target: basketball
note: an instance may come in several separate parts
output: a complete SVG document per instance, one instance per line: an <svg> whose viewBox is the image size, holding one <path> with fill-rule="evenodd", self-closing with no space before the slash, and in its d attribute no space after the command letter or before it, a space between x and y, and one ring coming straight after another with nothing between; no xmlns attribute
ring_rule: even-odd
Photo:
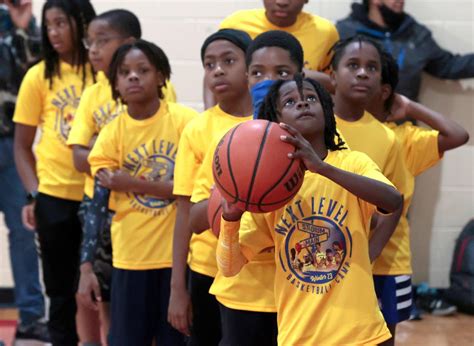
<svg viewBox="0 0 474 346"><path fill-rule="evenodd" d="M221 203L222 199L222 195L217 188L214 188L211 193L210 197L208 201L208 206L207 213L209 224L211 230L214 235L219 236L221 220L222 212L222 207Z"/></svg>
<svg viewBox="0 0 474 346"><path fill-rule="evenodd" d="M280 136L289 134L277 124L264 120L252 120L240 124L231 129L220 141L215 151L213 161L213 172L216 185L223 197L238 208L256 213L269 212L280 208L293 198L303 183L304 173L304 167L299 160L289 159L287 154L295 151L295 146L281 141Z"/></svg>

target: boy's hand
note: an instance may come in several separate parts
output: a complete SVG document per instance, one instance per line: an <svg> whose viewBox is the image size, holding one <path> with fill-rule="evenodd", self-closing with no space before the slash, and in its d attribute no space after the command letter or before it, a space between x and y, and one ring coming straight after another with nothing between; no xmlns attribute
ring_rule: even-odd
<svg viewBox="0 0 474 346"><path fill-rule="evenodd" d="M91 263L84 263L81 265L79 286L78 288L77 295L79 302L88 308L93 310L98 311L98 306L97 301L101 302L101 295L98 280L94 272L93 272ZM92 296L94 296L96 301L92 300Z"/></svg>
<svg viewBox="0 0 474 346"><path fill-rule="evenodd" d="M111 190L119 192L131 192L134 178L127 173L121 170L111 171L106 169L102 169L97 173L97 177L99 180L100 185Z"/></svg>
<svg viewBox="0 0 474 346"><path fill-rule="evenodd" d="M402 121L406 119L408 114L408 108L411 101L406 97L402 95L398 94L395 94L392 106L390 110L390 114L387 118L387 121L390 122L398 121Z"/></svg>
<svg viewBox="0 0 474 346"><path fill-rule="evenodd" d="M35 202L29 204L24 206L22 210L22 221L25 228L31 231L35 231L36 227L36 221L34 213L35 207Z"/></svg>
<svg viewBox="0 0 474 346"><path fill-rule="evenodd" d="M190 327L192 323L192 308L190 296L185 288L181 289L172 288L170 294L169 306L168 311L168 321L173 327L186 336L190 336Z"/></svg>
<svg viewBox="0 0 474 346"><path fill-rule="evenodd" d="M297 151L288 154L289 159L300 159L308 170L312 172L317 173L321 171L327 165L316 153L309 142L299 133L296 129L289 125L284 123L280 123L280 127L287 131L291 135L287 136L281 136L281 141L294 145Z"/></svg>
<svg viewBox="0 0 474 346"><path fill-rule="evenodd" d="M13 22L16 28L21 29L27 29L30 21L32 17L32 0L21 0L18 5L13 5L11 0L7 0L6 2L12 22Z"/></svg>
<svg viewBox="0 0 474 346"><path fill-rule="evenodd" d="M223 198L221 203L223 209L222 216L226 221L233 222L240 220L244 212L236 207L234 204L230 204L228 201Z"/></svg>

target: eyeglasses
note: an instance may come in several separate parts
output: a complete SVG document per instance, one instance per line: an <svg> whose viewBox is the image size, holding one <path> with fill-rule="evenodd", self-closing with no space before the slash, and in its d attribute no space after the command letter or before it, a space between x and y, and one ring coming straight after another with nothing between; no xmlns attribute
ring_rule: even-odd
<svg viewBox="0 0 474 346"><path fill-rule="evenodd" d="M96 40L92 40L85 38L82 39L82 42L85 48L85 49L89 50L90 49L95 45L95 47L100 49L110 41L114 39L119 39L123 38L119 36L116 36L112 37L107 37L97 38Z"/></svg>

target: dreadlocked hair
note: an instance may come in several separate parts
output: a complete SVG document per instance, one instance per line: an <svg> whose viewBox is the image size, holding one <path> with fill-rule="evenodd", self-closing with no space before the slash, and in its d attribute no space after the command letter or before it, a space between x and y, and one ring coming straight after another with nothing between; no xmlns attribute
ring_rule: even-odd
<svg viewBox="0 0 474 346"><path fill-rule="evenodd" d="M381 58L382 58L382 84L386 84L390 85L391 89L390 95L385 102L384 105L385 110L387 111L391 109L394 99L395 94L395 90L398 84L399 78L399 73L398 64L390 53L383 51Z"/></svg>
<svg viewBox="0 0 474 346"><path fill-rule="evenodd" d="M110 66L108 76L111 85L112 95L114 99L120 99L121 97L119 93L116 89L117 78L119 73L120 68L126 56L131 50L136 49L141 51L146 56L150 63L152 65L161 73L166 81L170 80L171 73L171 69L168 58L162 49L153 43L141 39L132 43L123 45L117 49L113 56ZM164 96L162 89L164 85L160 85L157 90L159 98L163 100Z"/></svg>
<svg viewBox="0 0 474 346"><path fill-rule="evenodd" d="M61 77L59 54L54 49L49 40L46 25L46 12L50 9L57 8L64 12L67 18L72 34L73 47L77 47L74 53L73 65L76 65L78 71L82 71L82 88L85 89L88 63L88 56L87 51L83 45L82 40L86 35L88 25L95 16L95 10L88 0L47 0L43 7L42 14L41 34L42 38L42 56L45 63L45 69L44 78L49 80L49 88L52 89L54 77ZM89 67L91 74L94 75L91 65ZM73 24L73 23L75 23L75 30Z"/></svg>
<svg viewBox="0 0 474 346"><path fill-rule="evenodd" d="M300 73L296 73L293 80L278 80L273 84L263 102L258 115L258 119L269 120L267 121L279 123L280 112L278 108L280 94L279 93L282 86L292 81L296 82L298 90L302 93L303 89L303 83L306 82L312 85L317 95L323 111L325 123L324 138L327 149L332 151L346 149L345 144L337 130L336 126L336 122L333 110L333 102L331 96L321 84L310 78L304 78Z"/></svg>
<svg viewBox="0 0 474 346"><path fill-rule="evenodd" d="M349 37L345 39L341 39L332 46L327 55L332 55L329 65L334 72L337 68L341 59L345 52L346 47L353 43L358 42L361 46L363 42L364 43L371 45L378 51L381 61L384 50L380 44L373 40L365 36L361 35L354 35L356 36Z"/></svg>

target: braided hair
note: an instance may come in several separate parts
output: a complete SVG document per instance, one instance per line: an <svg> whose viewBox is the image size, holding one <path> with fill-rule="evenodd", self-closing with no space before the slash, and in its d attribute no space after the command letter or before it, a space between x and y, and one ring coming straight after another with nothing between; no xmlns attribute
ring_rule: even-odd
<svg viewBox="0 0 474 346"><path fill-rule="evenodd" d="M397 63L392 55L385 51L384 51L382 55L382 84L388 84L391 88L391 92L384 104L384 107L386 111L390 110L392 106L394 99L395 94L395 90L398 84L399 78L399 71Z"/></svg>
<svg viewBox="0 0 474 346"><path fill-rule="evenodd" d="M73 64L78 66L78 70L82 70L82 80L84 89L86 82L88 59L88 52L82 44L82 39L86 36L87 28L89 24L95 16L95 10L88 0L47 0L43 7L42 14L41 34L42 36L42 49L43 59L45 63L45 69L44 78L49 80L49 88L52 89L53 83L53 77L61 77L59 55L54 49L49 40L46 25L46 12L50 9L57 8L63 11L66 15L70 27L73 34L73 45L76 49ZM76 25L76 30L72 30L73 26L73 21ZM90 70L93 75L92 66Z"/></svg>
<svg viewBox="0 0 474 346"><path fill-rule="evenodd" d="M262 119L277 123L281 122L278 118L280 113L278 106L278 101L280 96L279 92L282 86L292 81L296 82L298 90L302 93L304 81L311 84L317 95L323 111L325 123L324 134L324 138L327 149L331 151L345 149L345 143L336 128L336 122L333 110L333 102L331 97L324 87L316 81L310 78L303 78L301 74L297 73L292 80L278 80L272 85L260 109L258 119Z"/></svg>

